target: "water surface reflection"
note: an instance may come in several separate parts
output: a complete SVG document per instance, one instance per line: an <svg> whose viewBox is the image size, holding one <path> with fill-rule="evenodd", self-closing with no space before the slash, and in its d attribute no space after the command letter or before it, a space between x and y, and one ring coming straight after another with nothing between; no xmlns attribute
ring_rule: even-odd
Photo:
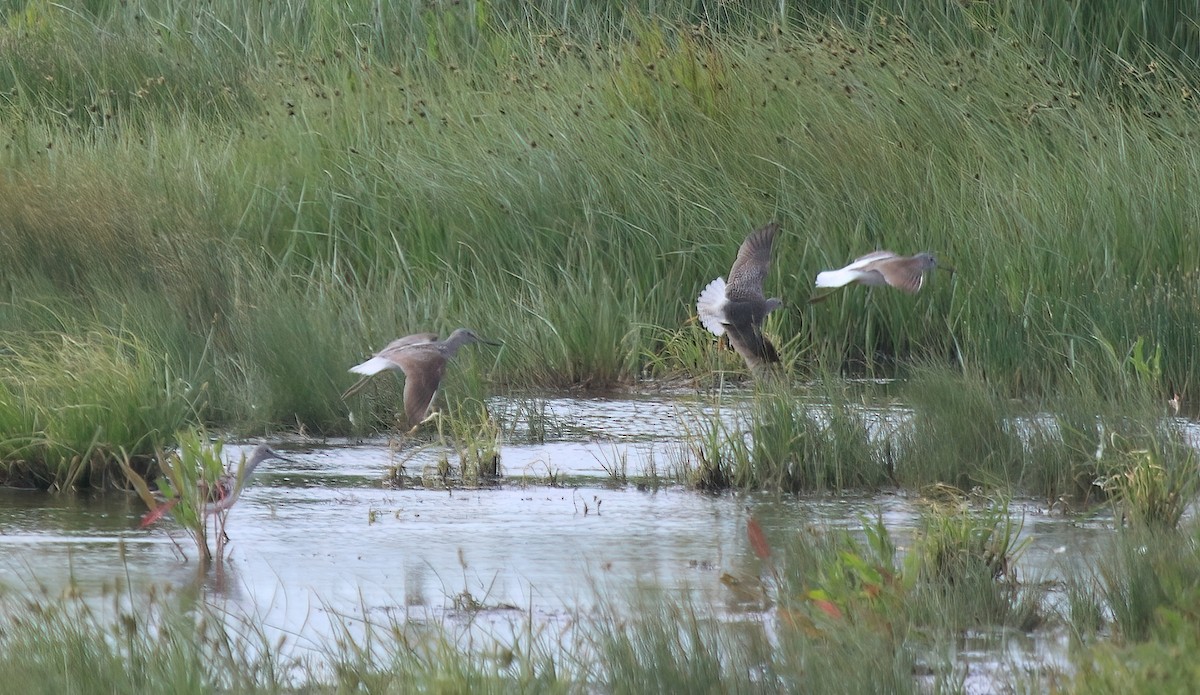
<svg viewBox="0 0 1200 695"><path fill-rule="evenodd" d="M863 518L881 515L901 549L911 542L919 520L920 502L904 494L803 498L756 495L704 495L668 485L649 489L614 483L610 474L619 462L630 476L665 467L678 452L682 417L710 407L702 398L551 399L543 406L556 434L543 444L516 432L501 449L504 480L486 490L390 486L388 470L402 463L409 472L434 464L443 453L437 448L398 447L387 439L283 444L290 461L268 461L228 518L229 554L219 571L199 572L186 536L166 523L147 530L136 529L143 510L137 497L116 495L56 495L0 489L0 582L6 588L105 597L120 589L132 597L151 590L201 598L298 645L320 645L342 628L345 620L405 618L452 620L468 606L496 616L550 621L596 601L598 587L649 585L696 596L702 603L737 610L740 602L721 581L722 574L753 573L758 564L746 541L746 521L751 511L775 543L809 526L860 528ZM1024 579L1053 582L1091 555L1091 549L1111 532L1110 518L1079 519L1047 514L1038 502L1016 502L1010 513L1023 519L1022 537L1029 541L1018 570ZM994 665L1014 660L1010 651L1058 649L1058 636L1007 641L1001 654L966 641L960 658ZM569 485L544 484L554 474Z"/></svg>

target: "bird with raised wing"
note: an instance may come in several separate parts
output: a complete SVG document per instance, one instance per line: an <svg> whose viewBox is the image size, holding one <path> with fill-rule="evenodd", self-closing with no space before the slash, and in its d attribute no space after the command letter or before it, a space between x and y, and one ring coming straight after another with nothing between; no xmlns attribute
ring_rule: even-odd
<svg viewBox="0 0 1200 695"><path fill-rule="evenodd" d="M901 256L889 251L876 251L860 257L841 269L820 272L816 277L815 286L819 288L838 288L853 283L869 286L888 285L908 293L916 293L923 285L927 274L931 269L940 268L949 272L954 272L953 268L939 265L935 257L928 253L921 253L911 256ZM820 301L830 295L826 294L815 298L809 301Z"/></svg>
<svg viewBox="0 0 1200 695"><path fill-rule="evenodd" d="M750 234L741 245L728 277L728 282L720 276L708 284L697 298L697 309L700 323L716 336L727 335L731 346L741 355L752 371L779 361L777 350L762 333L762 324L767 314L783 304L779 298L766 298L763 291L763 282L768 272L773 242L779 228L778 223L771 223Z"/></svg>
<svg viewBox="0 0 1200 695"><path fill-rule="evenodd" d="M476 342L496 346L501 343L483 339L467 328L458 328L446 340L438 341L436 334L428 333L413 334L394 341L366 361L353 367L349 371L365 376L344 393L342 398L346 399L361 390L372 376L386 370L400 370L405 374L404 403L407 426L415 429L424 420L443 377L447 363L454 357L461 346Z"/></svg>

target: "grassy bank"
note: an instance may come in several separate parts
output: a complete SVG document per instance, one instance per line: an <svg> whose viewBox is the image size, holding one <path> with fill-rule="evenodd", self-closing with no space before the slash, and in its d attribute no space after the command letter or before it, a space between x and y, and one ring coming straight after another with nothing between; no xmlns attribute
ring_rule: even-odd
<svg viewBox="0 0 1200 695"><path fill-rule="evenodd" d="M727 271L740 239L755 225L777 219L784 229L766 287L788 305L768 323L802 376L808 364L853 374L906 375L913 363L951 363L985 376L989 387L1009 396L1105 392L1109 345L1120 354L1139 341L1162 351L1155 387L1167 395L1200 385L1196 324L1199 204L1188 186L1200 172L1190 144L1199 128L1193 66L1180 56L1197 45L1193 27L1172 10L1086 10L1066 16L1039 3L655 4L657 13L597 4L470 2L376 10L371 2L316 9L295 3L222 3L221 7L186 12L166 3L95 3L75 11L48 2L9 2L0 7L0 343L47 368L71 359L69 344L91 335L110 342L132 337L156 367L115 410L183 413L185 418L250 432L298 425L316 433L351 431L391 420L387 398L343 404L347 367L402 333L469 325L507 346L489 357L467 356L454 366L475 396L482 389L623 384L647 376L706 375L717 359L710 340L690 322L696 293L709 279ZM812 308L803 303L819 270L881 246L903 252L932 249L961 272L934 278L918 297L855 288ZM115 451L173 430L179 415L123 432L91 423L62 434L29 417L6 419L0 440L40 439L76 456L92 443ZM10 361L0 367L8 410L86 407L31 385L36 366ZM102 363L78 378L95 392L124 367Z"/></svg>

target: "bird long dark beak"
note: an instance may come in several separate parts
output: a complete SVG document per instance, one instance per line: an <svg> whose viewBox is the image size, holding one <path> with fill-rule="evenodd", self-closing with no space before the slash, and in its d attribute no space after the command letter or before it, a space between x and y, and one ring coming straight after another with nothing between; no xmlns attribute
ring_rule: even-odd
<svg viewBox="0 0 1200 695"><path fill-rule="evenodd" d="M281 454L273 448L271 448L270 451L271 458L283 461L288 462L294 463L295 461L289 457Z"/></svg>
<svg viewBox="0 0 1200 695"><path fill-rule="evenodd" d="M480 339L479 342L487 345L496 347L503 346L503 343L500 341L496 341L485 339Z"/></svg>
<svg viewBox="0 0 1200 695"><path fill-rule="evenodd" d="M956 269L948 266L939 265L935 267L948 272L952 274L956 273Z"/></svg>

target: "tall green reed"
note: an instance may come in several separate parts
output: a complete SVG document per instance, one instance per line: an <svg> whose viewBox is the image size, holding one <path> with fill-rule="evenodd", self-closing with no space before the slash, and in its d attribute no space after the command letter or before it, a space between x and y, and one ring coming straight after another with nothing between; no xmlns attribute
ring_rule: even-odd
<svg viewBox="0 0 1200 695"><path fill-rule="evenodd" d="M199 395L194 384L173 372L165 357L129 331L119 333L41 334L4 345L7 353L0 363L0 455L5 462L4 473L7 481L64 490L83 485L101 486L122 481L111 478L118 457L129 455L142 467L150 466L154 452L171 441L176 429L195 415L194 403Z"/></svg>
<svg viewBox="0 0 1200 695"><path fill-rule="evenodd" d="M526 29L557 24L568 2L537 12L516 5L467 3L447 9L440 24L423 8L380 10L356 3L308 14L287 3L257 9L241 3L189 13L153 2L138 11L102 2L77 18L50 4L8 15L11 36L45 30L57 40L105 27L115 50L73 41L74 52L7 58L27 83L45 60L52 76L95 61L97 75L64 88L48 82L11 105L22 118L7 125L11 225L0 234L12 271L28 281L9 288L13 298L51 304L67 299L103 326L113 303L128 302L156 325L153 339L180 371L198 368L211 375L211 418L253 428L295 423L325 432L349 431L350 420L331 399L339 369L381 339L432 327L465 324L515 340L489 377L514 386L625 384L651 367L659 374L696 367L661 350L690 318L694 296L708 279L727 270L731 251L751 226L775 217L785 225L769 287L790 305L771 328L806 358L846 372L890 376L914 361L958 362L1011 393L1046 395L1071 388L1104 354L1087 336L1143 336L1162 348L1160 386L1183 392L1196 383L1194 342L1185 327L1197 319L1189 268L1198 259L1186 236L1195 206L1180 184L1194 167L1185 143L1196 119L1183 67L1164 57L1155 70L1109 68L1101 81L1041 43L1016 41L1022 21L981 32L979 16L951 7L935 22L920 21L921 8L880 4L868 27L851 20L838 4L775 33L776 5L695 25L692 6L663 6L658 14L594 9L536 36ZM814 273L877 247L935 250L963 272L936 278L916 297L854 287L816 307L804 307ZM174 67L141 116L108 126L102 138L71 129L39 104L96 100L105 74L122 84L186 49L191 57ZM142 57L140 22L173 28L158 39L166 57ZM237 78L225 103L205 91L215 73ZM287 319L299 306L317 306L310 323ZM910 21L879 22L889 8L912 14ZM307 356L291 355L279 342L305 341Z"/></svg>

